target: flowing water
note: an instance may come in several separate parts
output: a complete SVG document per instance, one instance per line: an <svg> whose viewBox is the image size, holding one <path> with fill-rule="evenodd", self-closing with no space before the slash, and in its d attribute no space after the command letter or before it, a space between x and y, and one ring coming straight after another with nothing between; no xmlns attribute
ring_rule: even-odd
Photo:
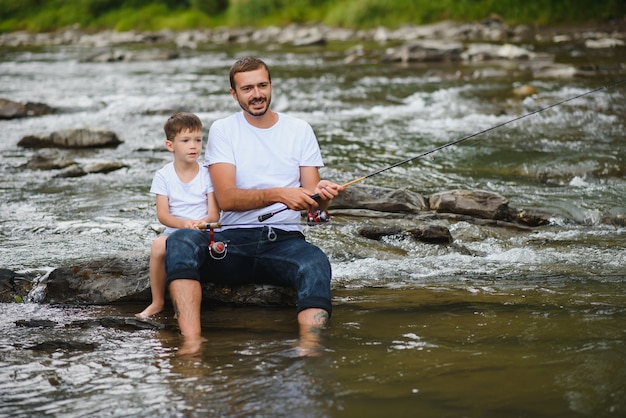
<svg viewBox="0 0 626 418"><path fill-rule="evenodd" d="M334 311L332 322L322 337L323 353L317 357L296 357L293 347L298 335L294 312L288 308L208 307L203 311L204 344L200 353L190 357L176 355L179 340L171 309L158 316L165 329L127 330L116 328L74 326L79 319L131 316L143 306L51 306L32 302L0 305L0 417L77 416L376 417L383 415L441 417L609 417L626 415L626 229L602 220L626 215L626 88L622 85L575 100L365 180L363 184L406 189L425 194L460 188L490 190L506 196L514 207L552 212L551 224L528 231L483 227L462 220L449 225L455 243L445 246L421 243L397 236L374 242L356 234L359 227L378 221L337 215L330 225L308 229L307 237L328 252L333 265ZM212 121L238 110L228 91L227 69L239 55L260 54L273 69L274 109L307 119L316 130L326 163L322 176L342 183L545 106L614 82L616 77L526 79L520 76L472 77L480 71L466 65L382 65L371 59L346 66L337 48L303 50L207 49L164 62L82 63L94 51L70 46L0 52L0 96L18 101L43 102L63 112L42 117L0 121L0 267L18 271L42 270L151 245L156 225L154 199L148 192L153 173L171 158L163 146L162 124L173 110L194 110L209 128ZM116 160L128 164L125 170L76 178L56 178L55 172L19 170L36 152L16 146L23 136L81 127L101 127L115 131L125 142L115 149L71 151L69 155L80 164ZM557 62L615 66L625 49L591 51L566 47L555 50ZM537 87L538 94L521 100L510 91L525 82ZM49 327L24 328L19 320L53 319Z"/></svg>

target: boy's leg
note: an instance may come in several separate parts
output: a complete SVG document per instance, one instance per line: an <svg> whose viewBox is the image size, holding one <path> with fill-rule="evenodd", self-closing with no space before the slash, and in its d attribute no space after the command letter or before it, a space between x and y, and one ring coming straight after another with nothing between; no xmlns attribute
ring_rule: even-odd
<svg viewBox="0 0 626 418"><path fill-rule="evenodd" d="M165 303L165 281L166 277L165 268L166 244L166 236L160 236L154 240L151 249L149 266L150 282L152 300L151 304L140 313L135 315L139 318L146 318L156 314L162 311Z"/></svg>

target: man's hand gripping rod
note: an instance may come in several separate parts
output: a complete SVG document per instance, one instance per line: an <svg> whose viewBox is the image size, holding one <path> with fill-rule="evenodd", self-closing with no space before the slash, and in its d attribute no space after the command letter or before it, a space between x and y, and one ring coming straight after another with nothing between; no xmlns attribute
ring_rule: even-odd
<svg viewBox="0 0 626 418"><path fill-rule="evenodd" d="M276 211L267 213L259 216L258 218L259 222L263 222L269 219L275 215L289 209L287 206ZM348 186L361 181L365 179L371 175L367 175L369 176L364 176L353 180L349 182L342 185L341 187L344 188ZM315 201L319 201L320 197L321 196L317 193L309 196Z"/></svg>

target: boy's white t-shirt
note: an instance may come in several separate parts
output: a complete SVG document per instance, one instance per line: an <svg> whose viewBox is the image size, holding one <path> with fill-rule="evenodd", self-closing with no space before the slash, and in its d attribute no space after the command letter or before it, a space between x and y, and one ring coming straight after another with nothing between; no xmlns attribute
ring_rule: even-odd
<svg viewBox="0 0 626 418"><path fill-rule="evenodd" d="M209 130L208 143L206 150L206 164L225 163L233 164L236 168L236 187L243 189L263 189L277 187L300 187L300 168L305 166L322 167L323 163L318 143L312 128L306 121L278 112L278 123L267 129L256 128L247 122L242 111L228 117L215 121ZM300 211L286 210L261 223L257 220L260 215L285 208L281 202L264 208L242 212L223 212L221 220L225 228L234 227L251 227L274 224L282 230L300 230Z"/></svg>
<svg viewBox="0 0 626 418"><path fill-rule="evenodd" d="M208 200L207 195L213 192L213 188L207 168L198 163L199 167L199 172L190 182L186 183L182 182L176 173L173 162L170 162L160 169L156 173L151 186L150 192L154 194L163 195L168 197L170 213L178 218L184 219L195 220L206 218L208 215ZM177 228L166 227L164 234L168 235L175 231Z"/></svg>

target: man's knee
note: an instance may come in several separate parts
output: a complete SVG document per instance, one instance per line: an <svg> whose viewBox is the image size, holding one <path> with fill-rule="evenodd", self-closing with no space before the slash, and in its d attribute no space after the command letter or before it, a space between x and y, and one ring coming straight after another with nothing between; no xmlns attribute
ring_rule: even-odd
<svg viewBox="0 0 626 418"><path fill-rule="evenodd" d="M310 277L308 276L318 277L322 280L326 280L330 283L331 273L331 264L326 254L322 250L315 246L311 246L305 257L301 261L300 267L301 273L304 277Z"/></svg>
<svg viewBox="0 0 626 418"><path fill-rule="evenodd" d="M299 277L297 289L298 293L298 313L305 309L314 308L323 309L330 315L332 310L331 305L331 277L332 275L330 262L326 254L317 247L313 247L315 250L310 250L307 256L300 265Z"/></svg>

